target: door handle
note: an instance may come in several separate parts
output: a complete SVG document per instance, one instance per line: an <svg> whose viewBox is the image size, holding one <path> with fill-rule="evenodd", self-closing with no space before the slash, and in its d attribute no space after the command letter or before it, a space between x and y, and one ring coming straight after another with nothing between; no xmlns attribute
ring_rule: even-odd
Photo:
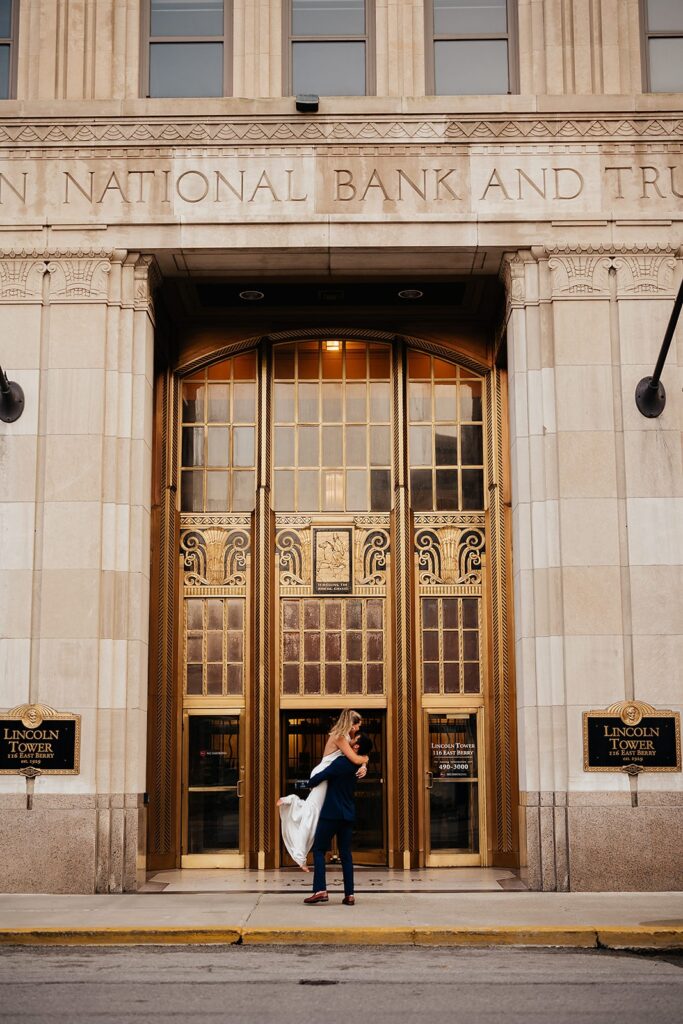
<svg viewBox="0 0 683 1024"><path fill-rule="evenodd" d="M240 778L237 782L236 788L237 798L244 798L244 793L241 788L244 784L244 779Z"/></svg>
<svg viewBox="0 0 683 1024"><path fill-rule="evenodd" d="M426 788L430 791L433 787L433 772L429 771L424 772L428 778L428 780L426 784Z"/></svg>

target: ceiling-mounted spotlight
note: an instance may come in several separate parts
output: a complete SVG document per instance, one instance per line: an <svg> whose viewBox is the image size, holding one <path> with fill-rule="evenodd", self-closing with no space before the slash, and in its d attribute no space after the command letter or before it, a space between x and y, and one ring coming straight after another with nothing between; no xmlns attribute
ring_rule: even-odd
<svg viewBox="0 0 683 1024"><path fill-rule="evenodd" d="M424 293L418 289L404 289L398 292L398 297L409 300L414 300L422 298Z"/></svg>
<svg viewBox="0 0 683 1024"><path fill-rule="evenodd" d="M261 300L265 297L263 292L255 289L247 289L240 292L239 295L240 298L246 301L257 301Z"/></svg>
<svg viewBox="0 0 683 1024"><path fill-rule="evenodd" d="M303 113L317 113L319 109L319 96L314 94L298 94L295 99L296 111Z"/></svg>

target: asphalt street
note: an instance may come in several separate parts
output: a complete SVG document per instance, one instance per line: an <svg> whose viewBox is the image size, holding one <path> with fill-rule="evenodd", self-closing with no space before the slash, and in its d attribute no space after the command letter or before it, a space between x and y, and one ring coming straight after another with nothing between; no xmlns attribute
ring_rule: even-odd
<svg viewBox="0 0 683 1024"><path fill-rule="evenodd" d="M202 946L198 947L56 948L5 948L0 951L0 1017L4 1024L111 1024L142 1024L161 1021L196 1021L205 1024L270 1024L348 1024L352 1021L386 1024L446 1022L450 1024L520 1024L537 1021L567 1024L586 1022L680 1024L683 1002L683 954L640 954L595 950L333 947Z"/></svg>

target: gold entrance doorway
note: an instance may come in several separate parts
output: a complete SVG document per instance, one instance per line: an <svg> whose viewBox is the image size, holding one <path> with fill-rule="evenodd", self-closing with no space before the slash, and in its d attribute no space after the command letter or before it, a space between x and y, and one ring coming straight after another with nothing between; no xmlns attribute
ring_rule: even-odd
<svg viewBox="0 0 683 1024"><path fill-rule="evenodd" d="M157 635L153 637L150 694L150 867L160 869L197 865L275 868L288 862L281 847L276 799L283 792L302 792L335 714L345 706L361 711L376 743L371 775L358 791L357 854L360 862L394 867L517 865L513 692L508 639L509 500L504 455L504 375L485 361L450 345L349 331L217 345L200 357L183 357L158 378L157 508L152 613Z"/></svg>
<svg viewBox="0 0 683 1024"><path fill-rule="evenodd" d="M373 746L366 778L356 788L356 821L353 840L354 860L359 864L387 864L386 825L387 818L385 752L386 718L385 711L360 711L363 715L362 732L372 740ZM339 712L331 710L323 712L287 711L282 713L283 793L287 795L294 793L305 799L309 792L306 785L312 769L321 759L329 731ZM280 861L285 867L294 864L283 846Z"/></svg>

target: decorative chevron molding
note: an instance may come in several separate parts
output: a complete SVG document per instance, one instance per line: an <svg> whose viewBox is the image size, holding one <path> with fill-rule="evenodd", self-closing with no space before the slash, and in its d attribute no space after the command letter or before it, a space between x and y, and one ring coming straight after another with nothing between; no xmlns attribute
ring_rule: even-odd
<svg viewBox="0 0 683 1024"><path fill-rule="evenodd" d="M678 113L655 115L644 113L627 116L618 114L561 116L503 115L482 118L475 115L458 117L441 116L432 118L383 116L368 118L357 116L309 119L265 116L256 120L252 117L94 118L11 120L0 121L0 146L58 148L87 146L116 147L133 145L137 147L191 145L211 146L238 145L279 145L297 143L304 145L383 144L426 144L471 142L576 141L634 141L679 142L683 136L683 117Z"/></svg>

